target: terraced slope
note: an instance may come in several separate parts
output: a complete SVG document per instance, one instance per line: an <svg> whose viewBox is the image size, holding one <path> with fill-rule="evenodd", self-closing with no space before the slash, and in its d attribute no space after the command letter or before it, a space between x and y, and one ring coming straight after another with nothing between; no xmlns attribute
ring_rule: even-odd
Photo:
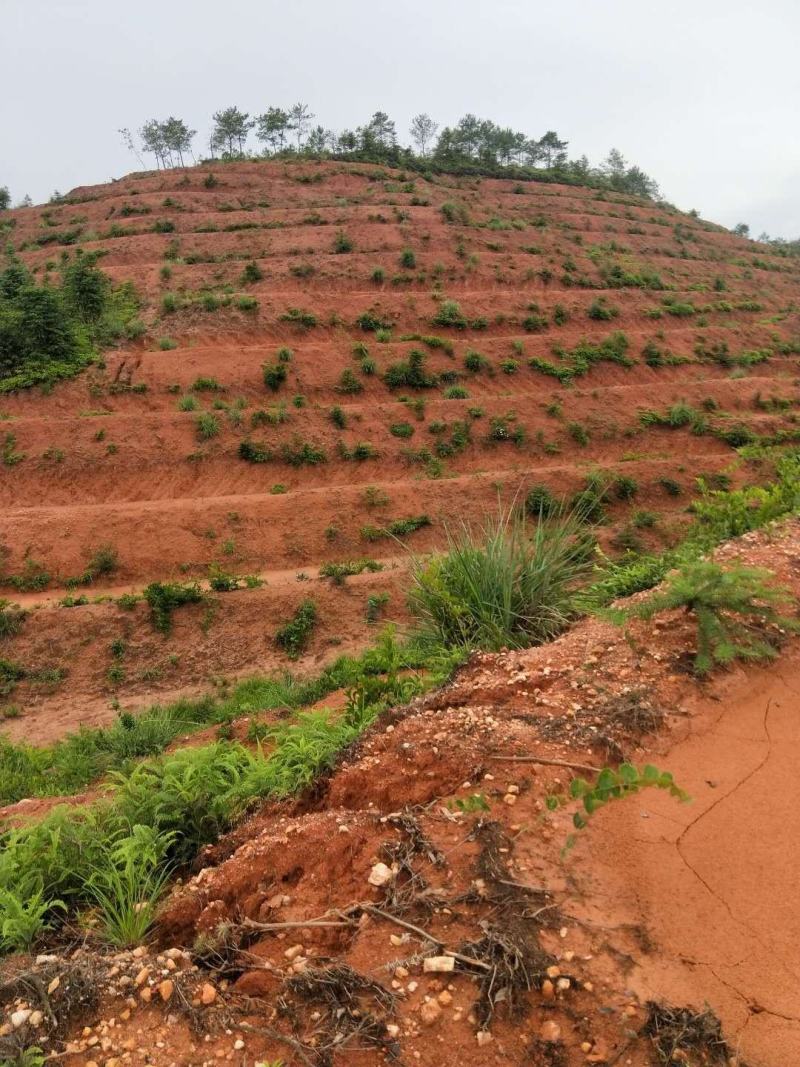
<svg viewBox="0 0 800 1067"><path fill-rule="evenodd" d="M1 652L28 672L3 698L60 731L75 715L95 720L110 714L109 702L206 685L210 676L285 663L274 633L306 597L317 600L320 622L310 648L316 658L364 641L373 618L403 616L401 541L422 550L441 542L445 520L475 518L541 484L570 497L599 469L612 484L601 539L608 551L668 544L683 521L698 478L756 480L767 468L743 464L732 449L749 441L792 441L797 431L800 263L701 221L652 204L588 189L490 179L420 178L366 165L249 163L129 176L111 184L77 189L62 204L4 213L13 247L41 276L78 248L103 251L102 267L117 281L132 281L143 298L143 335L69 383L0 397L2 595L41 608ZM102 545L116 550L117 568L71 596L138 592L151 581L207 580L210 571L261 577L265 584L179 610L169 639L153 632L144 604L127 612L109 600L66 609L57 604ZM320 565L367 557L386 566L337 586L317 577ZM115 639L125 642L124 664L108 650ZM12 731L28 732L31 717L10 723Z"/></svg>

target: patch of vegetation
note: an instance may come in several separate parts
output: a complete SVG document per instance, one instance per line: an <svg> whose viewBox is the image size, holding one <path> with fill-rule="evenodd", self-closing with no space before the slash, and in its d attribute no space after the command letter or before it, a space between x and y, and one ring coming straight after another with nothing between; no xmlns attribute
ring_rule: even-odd
<svg viewBox="0 0 800 1067"><path fill-rule="evenodd" d="M630 763L622 763L617 769L606 767L599 771L593 783L579 777L571 780L567 793L559 795L549 795L546 799L546 806L549 811L555 811L576 801L580 802L580 809L573 814L573 825L576 830L585 829L591 816L598 810L609 803L638 793L647 788L656 788L667 791L672 797L685 804L690 799L687 793L677 786L671 773L660 770L652 765L646 765L640 770ZM573 848L577 837L572 834L567 837L565 848Z"/></svg>
<svg viewBox="0 0 800 1067"><path fill-rule="evenodd" d="M130 282L114 288L109 278L96 265L99 254L83 252L61 264L61 285L37 285L30 271L18 259L10 258L0 276L0 394L39 384L47 384L76 375L97 355L98 350L126 338L140 335L142 327L138 318L139 300Z"/></svg>
<svg viewBox="0 0 800 1067"><path fill-rule="evenodd" d="M718 665L726 665L737 659L757 660L775 657L778 635L770 627L793 631L800 629L798 621L780 614L778 609L793 604L792 598L769 583L773 576L770 571L734 563L724 566L709 560L687 562L677 571L667 576L664 587L645 600L609 613L616 622L624 623L634 618L649 620L659 613L680 608L694 616L697 626L697 650L694 662L695 673L704 675Z"/></svg>
<svg viewBox="0 0 800 1067"><path fill-rule="evenodd" d="M386 384L391 388L398 388L403 387L419 389L435 388L437 381L437 377L427 372L426 367L427 358L423 352L415 349L410 352L408 360L390 364L383 376Z"/></svg>
<svg viewBox="0 0 800 1067"><path fill-rule="evenodd" d="M238 454L240 458L248 462L255 463L268 463L275 459L274 451L267 446L256 443L249 440L245 440L239 443Z"/></svg>
<svg viewBox="0 0 800 1067"><path fill-rule="evenodd" d="M317 611L314 600L307 599L297 609L292 618L277 631L275 639L279 647L284 650L290 659L297 659L306 648L317 623Z"/></svg>
<svg viewBox="0 0 800 1067"><path fill-rule="evenodd" d="M0 639L14 637L21 631L28 613L22 609L17 605L10 603L7 599L0 598Z"/></svg>
<svg viewBox="0 0 800 1067"><path fill-rule="evenodd" d="M627 354L630 342L622 331L616 331L601 342L595 343L583 340L570 351L559 345L553 346L553 353L560 359L558 364L536 357L529 359L529 366L543 373L556 378L563 384L567 384L576 378L585 376L596 363L611 362L627 368L633 367L634 363Z"/></svg>
<svg viewBox="0 0 800 1067"><path fill-rule="evenodd" d="M111 545L107 544L99 547L91 556L84 570L80 575L70 578L64 582L68 589L80 585L90 585L99 578L113 574L118 568L119 563L117 550Z"/></svg>
<svg viewBox="0 0 800 1067"><path fill-rule="evenodd" d="M316 315L311 312L301 308L292 307L279 316L279 321L298 326L305 330L313 328L317 326L318 322Z"/></svg>
<svg viewBox="0 0 800 1067"><path fill-rule="evenodd" d="M680 545L656 555L647 555L619 563L606 560L597 569L595 580L579 595L583 610L596 610L617 599L656 586L673 569L698 559L722 542L759 528L800 508L800 458L790 454L777 459L774 482L765 485L731 489L726 486L713 488L702 478L699 483L701 496L692 503L693 520Z"/></svg>
<svg viewBox="0 0 800 1067"><path fill-rule="evenodd" d="M389 537L401 538L432 524L429 516L422 514L392 521L385 526L379 527L368 525L361 528L361 536L366 540L372 542Z"/></svg>
<svg viewBox="0 0 800 1067"><path fill-rule="evenodd" d="M507 512L477 528L464 524L456 528L446 527L447 551L429 558L414 559L409 605L423 631L439 644L448 648L497 650L503 647L516 648L547 642L564 629L575 610L575 584L589 572L591 548L577 519L570 515L547 522L529 523L523 514Z"/></svg>
<svg viewBox="0 0 800 1067"><path fill-rule="evenodd" d="M550 518L560 513L562 505L556 498L548 487L544 485L533 485L526 495L524 505L527 515L531 518L537 520Z"/></svg>
<svg viewBox="0 0 800 1067"><path fill-rule="evenodd" d="M610 321L619 315L619 308L609 304L605 299L601 297L592 302L587 311L587 315L591 319L599 321Z"/></svg>
<svg viewBox="0 0 800 1067"><path fill-rule="evenodd" d="M291 442L281 444L280 452L281 458L293 467L298 467L306 465L314 466L327 461L327 456L324 450L312 442L306 441L295 435ZM240 445L240 455L242 454Z"/></svg>
<svg viewBox="0 0 800 1067"><path fill-rule="evenodd" d="M325 578L331 578L334 585L343 585L346 577L360 574L366 572L374 573L383 570L383 565L372 559L361 559L339 562L331 562L323 565L319 571L319 576Z"/></svg>
<svg viewBox="0 0 800 1067"><path fill-rule="evenodd" d="M153 582L143 590L143 597L150 608L150 619L154 629L167 636L171 631L173 613L176 608L189 604L203 602L204 596L199 586L195 582L186 584Z"/></svg>

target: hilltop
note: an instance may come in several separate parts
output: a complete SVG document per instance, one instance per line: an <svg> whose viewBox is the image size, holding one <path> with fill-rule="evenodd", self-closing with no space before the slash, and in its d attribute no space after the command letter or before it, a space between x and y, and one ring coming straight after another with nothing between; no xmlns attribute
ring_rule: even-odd
<svg viewBox="0 0 800 1067"><path fill-rule="evenodd" d="M795 439L799 260L657 203L603 190L508 179L412 174L384 166L331 162L216 162L196 168L132 174L111 184L75 189L58 203L0 214L7 242L38 281L57 278L62 257L100 253L98 264L118 287L131 282L138 306L124 338L71 380L0 395L3 450L0 594L34 611L3 653L23 671L5 690L10 733L49 739L76 721L106 722L117 704L133 708L160 695L202 691L219 678L288 664L275 634L309 600L316 604L300 664L320 663L369 642L380 619L405 619L406 547L418 553L443 543L445 523L473 520L530 494L532 515L553 497L580 498L605 524L598 528L601 546L609 554L660 549L678 538L701 477L711 489L769 477L769 463L742 463L734 448ZM154 581L206 589L211 578L212 597L175 608L169 637L153 628L150 608L136 598Z"/></svg>

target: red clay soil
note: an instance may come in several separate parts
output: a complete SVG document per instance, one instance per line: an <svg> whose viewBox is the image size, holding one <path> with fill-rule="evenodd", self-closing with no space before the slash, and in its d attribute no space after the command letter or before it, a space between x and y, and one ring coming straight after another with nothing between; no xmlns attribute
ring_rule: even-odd
<svg viewBox="0 0 800 1067"><path fill-rule="evenodd" d="M768 467L747 466L716 436L642 425L640 411L686 402L719 430L742 424L763 435L796 428L799 273L795 260L661 205L581 188L469 178L405 176L395 170L363 165L266 162L133 175L108 184L74 190L63 204L6 211L14 246L41 277L73 246L58 242L76 228L81 248L103 251L102 267L118 282L133 281L143 300L144 333L71 382L0 397L3 443L13 461L0 467L0 596L42 603L40 594L18 593L11 581L35 562L52 576L44 602L18 637L3 642L2 655L30 670L69 668L51 694L25 684L7 698L12 707L37 714L31 736L55 713L59 729L109 716L112 699L127 707L209 686L209 674L237 674L279 664L273 635L306 590L288 588L295 573L315 575L323 562L399 554L393 541L368 541L363 529L426 513L433 524L409 536L408 547L423 551L442 543L444 522L480 518L539 483L571 495L594 469L633 478L639 489L632 498L613 500L603 540L660 547L679 532L698 475L728 474L736 484L769 476ZM110 646L124 628L115 604L59 608L66 586L102 544L118 553L117 572L77 592L96 597L140 590L150 581L206 579L211 565L268 579L262 590L222 597L207 639L197 626L181 626L155 650L143 633L133 644L123 680L109 684ZM631 367L601 361L568 386L527 365L530 357L559 362L553 347L603 341L616 329L626 333ZM312 656L327 654L330 639L363 645L372 635L350 590L330 590ZM426 351L429 371L450 376L441 389L390 390L381 374L415 348ZM328 461L295 468L279 452L297 437L324 449ZM262 369L284 345L293 351L286 382L274 393L264 385ZM464 330L431 323L444 299L458 300L469 324ZM247 439L275 450L275 459L254 465L239 458L239 446ZM360 328L355 319L368 309L392 326L388 341ZM280 319L292 307L313 312L319 324L305 331ZM522 443L491 439L492 418L525 431ZM208 441L198 440L197 413L215 414L220 432ZM619 312L611 322L589 318L588 309L600 295ZM703 309L688 317L656 313L666 298ZM449 439L457 422L470 424L470 443L452 451ZM379 455L358 461L342 455L360 441L372 444ZM365 375L352 350L366 343L377 373ZM388 617L403 618L403 592L392 583ZM475 374L463 365L470 350L484 355L489 366ZM340 229L352 239L353 251L337 255L333 240ZM341 392L340 377L352 370L363 391ZM264 277L245 285L241 270L253 259ZM234 298L232 306L203 311L204 297ZM460 400L445 393L455 374L470 396ZM666 358L660 367L644 362L648 343ZM170 314L161 303L168 291L186 306ZM236 310L241 293L257 298L256 311ZM660 276L663 290L637 287L648 273ZM466 216L447 222L442 206L464 207ZM408 392L427 403L423 414L402 401ZM330 420L334 405L346 414L344 431ZM415 253L415 268L399 267L404 248ZM424 343L433 335L445 340L453 353ZM173 223L172 233L152 232L158 220ZM671 496L661 479L677 483L682 495ZM193 397L197 411L178 408Z"/></svg>
<svg viewBox="0 0 800 1067"><path fill-rule="evenodd" d="M627 634L601 620L586 620L550 645L518 652L476 656L445 689L386 714L315 795L290 806L267 806L200 857L192 877L175 889L160 914L157 940L179 960L177 978L162 953L101 960L89 947L76 957L109 969L101 1004L73 1030L64 1063L239 1064L278 1060L286 1064L380 1065L397 1056L402 1063L568 1067L590 1064L785 1067L800 1061L800 964L795 899L798 819L792 802L798 732L793 719L800 667L800 641L787 638L778 660L766 667L735 667L699 684L690 673L694 627L684 612L632 624ZM545 796L564 791L573 775L624 758L669 769L693 798L686 806L649 791L597 812L570 852L562 852L572 812L547 813ZM718 557L773 568L778 584L800 595L800 521L795 520L720 548ZM648 1030L652 1003L718 1015L727 1045L685 1046L671 1060L660 1058ZM426 972L423 960L455 951L453 971ZM489 1003L480 991L487 974L501 995ZM497 965L515 960L517 984ZM469 810L475 793L486 810Z"/></svg>

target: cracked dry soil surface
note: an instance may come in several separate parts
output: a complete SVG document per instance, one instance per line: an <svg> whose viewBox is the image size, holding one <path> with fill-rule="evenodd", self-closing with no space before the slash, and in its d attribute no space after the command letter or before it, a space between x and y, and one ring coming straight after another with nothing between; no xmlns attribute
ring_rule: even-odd
<svg viewBox="0 0 800 1067"><path fill-rule="evenodd" d="M796 784L800 752L800 652L795 646L770 667L749 671L715 701L699 698L691 712L691 733L660 758L693 799L682 807L651 790L629 803L611 807L594 823L591 838L575 855L578 880L605 922L645 929L654 949L641 958L629 980L640 997L711 1005L721 1018L728 1040L750 1067L784 1067L800 1063L800 824Z"/></svg>

